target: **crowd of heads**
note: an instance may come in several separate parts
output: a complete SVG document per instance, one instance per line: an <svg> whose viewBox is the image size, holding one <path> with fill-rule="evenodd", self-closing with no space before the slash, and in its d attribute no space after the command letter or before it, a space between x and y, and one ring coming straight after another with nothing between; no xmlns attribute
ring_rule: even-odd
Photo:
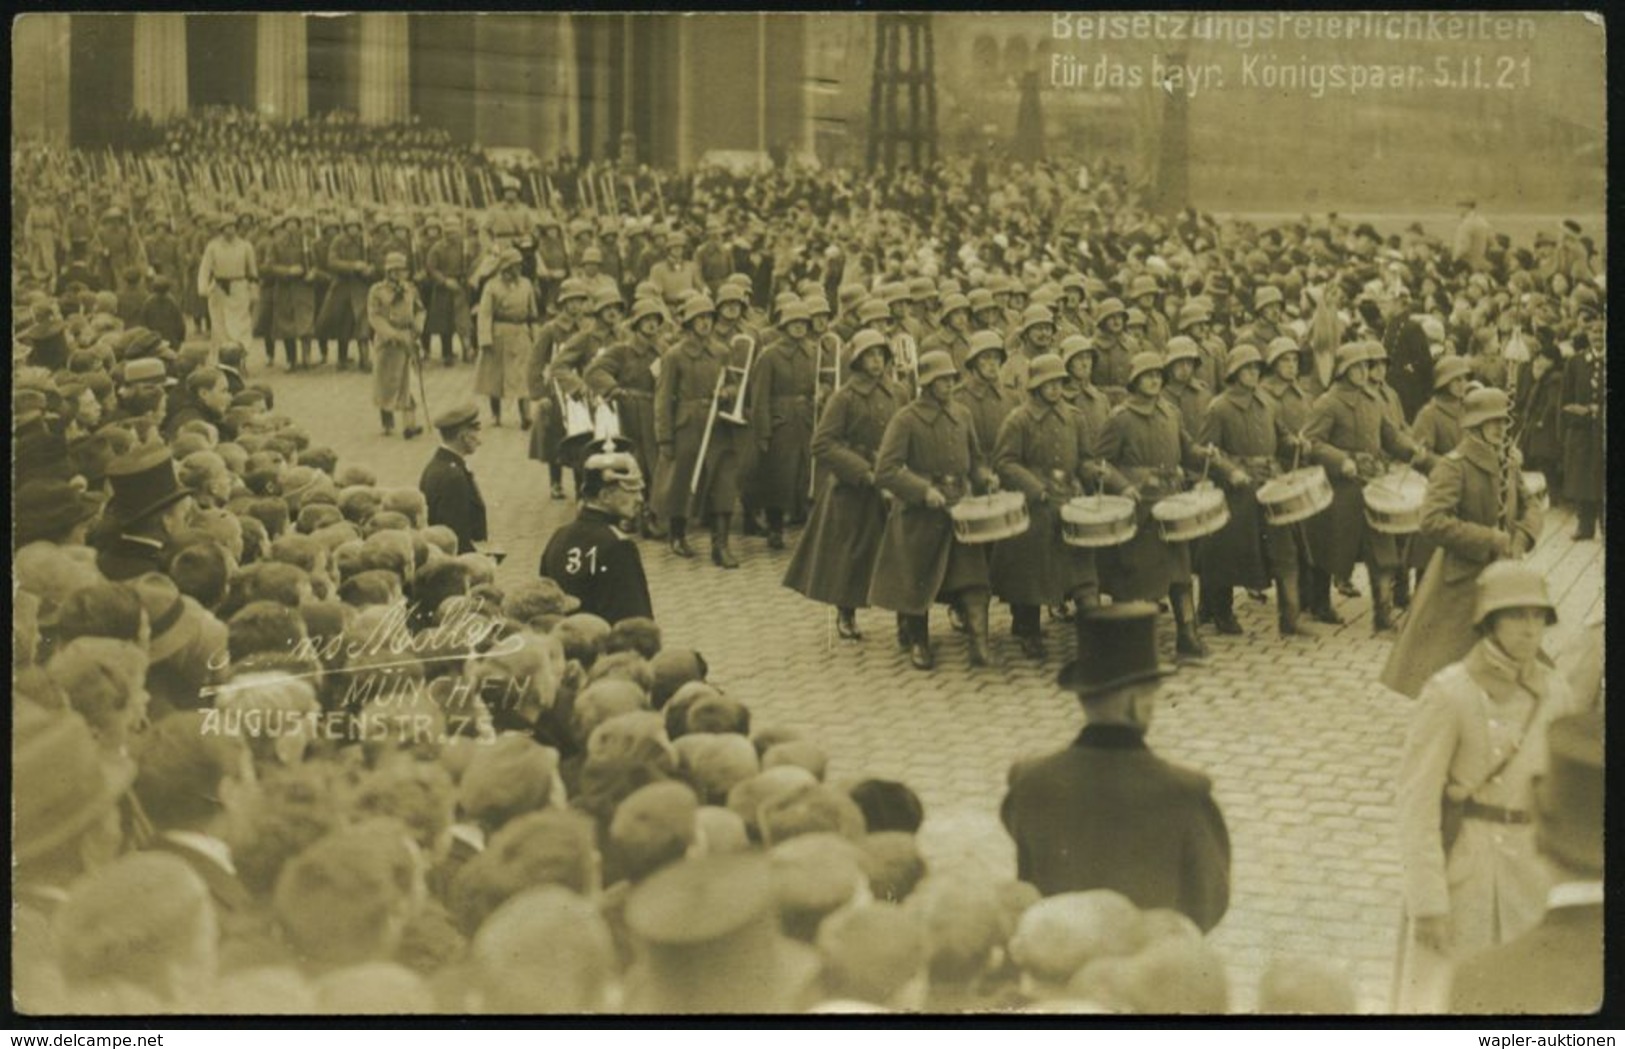
<svg viewBox="0 0 1625 1049"><path fill-rule="evenodd" d="M111 290L46 284L23 265L14 269L14 844L19 1005L26 1010L95 1012L748 1011L1020 1008L1141 1013L1228 1011L1237 1001L1220 956L1186 919L1101 891L1040 898L1028 884L926 863L917 836L927 813L906 784L855 775L814 738L753 716L747 683L722 689L698 652L670 643L652 620L602 621L546 580L498 581L495 564L427 521L424 499L318 443L253 376L245 347L154 331ZM928 314L991 329L1040 306L1017 331L1056 334L1061 315L1111 331L1193 311L1228 333L1273 308L1300 349L1416 314L1441 352L1465 355L1515 329L1555 360L1597 336L1601 281L1577 229L1531 252L1497 240L1482 266L1466 267L1418 227L1389 237L1334 217L1264 226L1185 212L1170 220L1141 207L1120 170L1044 164L989 174L971 164L879 176L790 168L674 179L674 228L768 262L776 283L876 320ZM368 135L396 159L447 145L425 128L371 130L336 120L277 127L208 113L166 129L167 142L290 150L353 150ZM1270 969L1256 995L1264 1011L1350 1011L1355 1003L1346 972L1300 961ZM130 535L162 550L151 569L111 578L99 554ZM84 187L100 208L117 198L111 181Z"/></svg>
<svg viewBox="0 0 1625 1049"><path fill-rule="evenodd" d="M130 358L131 332L111 326L85 371L16 370L21 443L52 441L57 455L18 455L14 740L19 1004L32 1011L307 1013L884 1010L1016 1008L1223 1012L1230 1002L1221 963L1187 925L1104 892L1040 900L1032 887L970 869L932 869L916 838L927 811L905 783L850 774L814 737L753 716L746 683L723 689L699 652L669 642L651 619L604 623L545 578L497 583L495 565L427 522L420 492L388 486L275 411L268 391L214 419L166 428L192 354L159 343L152 357ZM167 568L110 580L93 545L133 529L158 538ZM174 473L162 508L125 492L131 460ZM62 389L83 373L107 377L95 423ZM164 367L150 402L130 403L129 369L142 359Z"/></svg>

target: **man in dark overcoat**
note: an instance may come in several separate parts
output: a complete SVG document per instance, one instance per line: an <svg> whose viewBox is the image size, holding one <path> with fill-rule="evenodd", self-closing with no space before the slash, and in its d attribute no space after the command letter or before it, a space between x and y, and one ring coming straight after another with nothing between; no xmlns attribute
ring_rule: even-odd
<svg viewBox="0 0 1625 1049"><path fill-rule="evenodd" d="M447 525L458 536L458 553L474 552L476 543L488 539L486 508L476 482L465 461L480 445L480 424L477 408L471 403L465 403L442 413L433 420L442 442L422 473L419 486L426 499L429 525Z"/></svg>
<svg viewBox="0 0 1625 1049"><path fill-rule="evenodd" d="M1205 775L1164 761L1149 750L1144 739L1153 717L1161 679L1176 671L1157 662L1155 604L1129 602L1081 611L1077 619L1078 659L1061 670L1060 683L1079 695L1088 723L1070 747L1044 757L1021 760L1012 766L1000 817L1016 845L1018 878L1035 885L1044 896L1097 889L1117 890L1143 909L1170 908L1184 914L1206 932L1223 918L1229 903L1230 847L1227 828Z"/></svg>

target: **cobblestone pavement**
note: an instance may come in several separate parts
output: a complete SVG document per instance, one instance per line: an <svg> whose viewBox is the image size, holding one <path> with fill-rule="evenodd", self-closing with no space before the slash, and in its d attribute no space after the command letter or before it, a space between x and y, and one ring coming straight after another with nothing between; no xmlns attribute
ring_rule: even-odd
<svg viewBox="0 0 1625 1049"><path fill-rule="evenodd" d="M1273 633L1273 608L1236 595L1247 638L1208 637L1211 663L1170 678L1150 739L1160 754L1210 773L1233 838L1233 896L1229 913L1212 937L1229 962L1235 1007L1250 1007L1259 973L1272 955L1308 955L1347 963L1366 1009L1385 1010L1400 919L1391 786L1411 702L1374 683L1389 642L1371 637L1366 599L1339 600L1348 624L1310 639L1282 640ZM1007 768L1017 756L1065 747L1082 725L1077 702L1054 686L1054 673L1072 646L1069 625L1047 622L1048 666L1025 661L1008 636L1008 611L996 604L992 628L1007 669L973 671L941 611L932 618L939 668L929 675L913 671L895 646L891 616L871 609L858 617L868 634L860 644L835 642L829 613L779 585L790 552L771 553L760 539L738 542L743 569L724 573L702 557L685 563L652 542L642 548L657 612L669 643L692 645L705 653L715 681L750 705L758 725L785 724L802 730L830 751L832 779L868 775L902 779L921 793L928 812L921 845L933 867L972 865L1013 873L1013 851L996 818ZM348 460L371 465L385 485L414 485L434 445L429 435L410 442L381 436L366 377L355 374L269 372L256 352L257 378L271 378L278 404ZM549 500L546 467L526 458L527 437L511 418L504 428L485 426L484 444L471 463L488 504L492 536L509 550L499 578L518 579L535 572L547 536L574 513L569 503ZM1572 544L1568 514L1553 514L1537 557L1549 567L1570 630L1601 598L1601 543ZM443 408L472 394L472 367L432 365L425 374L431 405Z"/></svg>

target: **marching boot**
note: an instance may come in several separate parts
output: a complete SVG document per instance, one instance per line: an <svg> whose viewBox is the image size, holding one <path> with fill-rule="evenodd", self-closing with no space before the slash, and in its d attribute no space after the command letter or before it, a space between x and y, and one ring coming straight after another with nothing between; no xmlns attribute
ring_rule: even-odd
<svg viewBox="0 0 1625 1049"><path fill-rule="evenodd" d="M1232 636L1242 636L1245 632L1234 616L1234 600L1233 589L1226 587L1205 587L1204 593L1211 589L1212 593L1208 598L1209 618L1202 621L1212 623L1220 634Z"/></svg>
<svg viewBox="0 0 1625 1049"><path fill-rule="evenodd" d="M370 352L370 343L366 341L358 341L358 367L361 372L370 372L372 366Z"/></svg>
<svg viewBox="0 0 1625 1049"><path fill-rule="evenodd" d="M838 636L844 640L857 641L862 640L862 635L857 626L855 619L855 610L848 608L838 608L836 626Z"/></svg>
<svg viewBox="0 0 1625 1049"><path fill-rule="evenodd" d="M959 602L968 626L969 663L974 667L987 667L998 666L999 662L992 650L989 637L989 592L981 589L961 593Z"/></svg>
<svg viewBox="0 0 1625 1049"><path fill-rule="evenodd" d="M651 510L645 510L642 521L642 532L645 537L654 540L664 540L668 534L667 530L660 525L657 515Z"/></svg>
<svg viewBox="0 0 1625 1049"><path fill-rule="evenodd" d="M1309 632L1303 628L1300 622L1301 609L1299 588L1296 580L1277 576L1275 589L1277 597L1279 634L1283 637L1296 636L1309 636Z"/></svg>
<svg viewBox="0 0 1625 1049"><path fill-rule="evenodd" d="M563 473L563 463L549 463L550 489L550 500L563 500L566 496L562 483Z"/></svg>
<svg viewBox="0 0 1625 1049"><path fill-rule="evenodd" d="M908 651L912 643L912 629L909 616L904 613L897 613L897 641L899 650Z"/></svg>
<svg viewBox="0 0 1625 1049"><path fill-rule="evenodd" d="M1372 622L1374 634L1382 634L1394 630L1394 606L1393 602L1394 578L1391 572L1370 572L1372 595Z"/></svg>
<svg viewBox="0 0 1625 1049"><path fill-rule="evenodd" d="M520 427L522 431L527 431L530 429L532 422L530 415L526 409L526 401L523 397L518 400L518 409L520 417Z"/></svg>
<svg viewBox="0 0 1625 1049"><path fill-rule="evenodd" d="M929 613L925 615L916 615L900 616L900 620L906 621L906 628L909 638L908 648L910 663L917 670L930 671L934 666L934 657L929 640Z"/></svg>
<svg viewBox="0 0 1625 1049"><path fill-rule="evenodd" d="M731 514L718 514L715 518L712 535L712 559L714 564L725 569L736 569L740 567L738 560L734 557L729 544L731 521Z"/></svg>
<svg viewBox="0 0 1625 1049"><path fill-rule="evenodd" d="M393 412L380 409L380 417L384 435L389 436L393 434L394 424L395 421Z"/></svg>
<svg viewBox="0 0 1625 1049"><path fill-rule="evenodd" d="M780 550L785 549L784 528L784 510L777 508L770 508L766 510L767 524L767 544L771 549Z"/></svg>
<svg viewBox="0 0 1625 1049"><path fill-rule="evenodd" d="M960 633L967 633L969 628L965 618L958 604L950 604L948 609L950 626L953 631Z"/></svg>
<svg viewBox="0 0 1625 1049"><path fill-rule="evenodd" d="M1344 621L1332 604L1331 591L1332 587L1329 573L1322 569L1311 567L1307 575L1309 600L1307 605L1312 616L1318 622L1335 626L1343 625Z"/></svg>
<svg viewBox="0 0 1625 1049"><path fill-rule="evenodd" d="M489 400L492 416L493 425L499 427L502 425L502 400L492 396Z"/></svg>
<svg viewBox="0 0 1625 1049"><path fill-rule="evenodd" d="M1041 661L1045 658L1046 653L1041 631L1040 614L1040 607L1036 605L1012 605L1012 634L1016 637L1019 647L1023 654L1030 658Z"/></svg>
<svg viewBox="0 0 1625 1049"><path fill-rule="evenodd" d="M1393 600L1395 608L1401 610L1408 609L1410 605L1411 585L1411 573L1409 567L1402 567L1395 571L1394 579Z"/></svg>
<svg viewBox="0 0 1625 1049"><path fill-rule="evenodd" d="M766 534L767 529L759 516L759 510L756 499L752 496L741 496L742 519L741 534L746 537L759 537Z"/></svg>
<svg viewBox="0 0 1625 1049"><path fill-rule="evenodd" d="M1589 541L1595 538L1597 525L1599 504L1594 501L1579 501L1576 508L1577 520L1577 527L1572 537L1574 541Z"/></svg>
<svg viewBox="0 0 1625 1049"><path fill-rule="evenodd" d="M695 553L686 541L686 520L682 518L673 518L671 522L669 550L675 555L687 559L693 558Z"/></svg>
<svg viewBox="0 0 1625 1049"><path fill-rule="evenodd" d="M1207 651L1197 634L1194 605L1190 586L1175 585L1170 590L1169 598L1176 626L1176 656L1180 661L1197 662L1205 660Z"/></svg>

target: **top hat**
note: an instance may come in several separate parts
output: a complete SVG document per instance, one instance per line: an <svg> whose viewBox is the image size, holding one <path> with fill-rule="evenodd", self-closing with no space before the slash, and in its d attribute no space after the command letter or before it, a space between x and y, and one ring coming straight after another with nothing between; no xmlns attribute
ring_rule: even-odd
<svg viewBox="0 0 1625 1049"><path fill-rule="evenodd" d="M1149 602L1127 602L1087 610L1076 618L1078 658L1064 666L1058 676L1058 685L1074 692L1084 701L1103 697L1127 685L1168 676L1176 672L1176 668L1159 662L1157 657L1156 632L1157 607Z"/></svg>
<svg viewBox="0 0 1625 1049"><path fill-rule="evenodd" d="M162 511L192 494L178 480L172 455L166 446L153 444L139 447L112 461L107 468L107 477L114 489L108 513L120 523L127 525Z"/></svg>
<svg viewBox="0 0 1625 1049"><path fill-rule="evenodd" d="M1604 716L1599 709L1555 719L1547 729L1548 764L1546 773L1535 781L1536 840L1540 850L1576 870L1601 872L1604 865L1603 841L1605 772L1604 767Z"/></svg>

